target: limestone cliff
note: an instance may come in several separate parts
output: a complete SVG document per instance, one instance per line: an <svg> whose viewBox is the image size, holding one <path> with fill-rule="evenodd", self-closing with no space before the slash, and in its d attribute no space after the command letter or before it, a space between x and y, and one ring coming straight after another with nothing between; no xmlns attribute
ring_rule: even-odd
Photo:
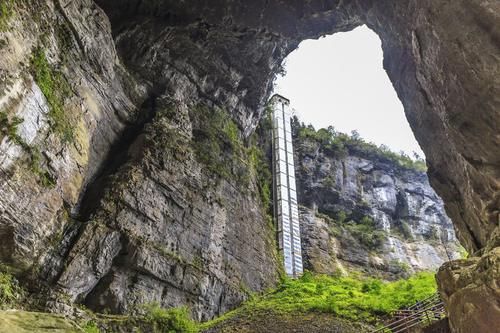
<svg viewBox="0 0 500 333"><path fill-rule="evenodd" d="M164 56L174 58L126 68L118 55L107 16L93 1L9 1L5 29L1 33L0 62L2 77L1 105L0 184L0 261L36 291L49 290L46 307L60 310L58 293L66 294L71 301L85 304L93 310L117 313L133 312L142 304L157 302L166 307L189 305L197 319L206 320L241 303L249 291L258 291L272 286L277 279L277 262L273 232L258 193L255 168L249 161L250 144L223 106L246 117L251 113L237 107L238 97L229 89L241 79L237 72L219 66L199 73L188 69L191 65L186 57L183 61L169 52L196 53L194 49L202 49L202 40L171 35ZM161 76L150 76L153 70L149 65L162 66ZM226 88L221 88L217 82L225 79L229 82ZM141 45L153 53L151 46L150 41ZM152 82L158 78L165 82Z"/></svg>
<svg viewBox="0 0 500 333"><path fill-rule="evenodd" d="M355 270L374 275L379 274L387 278L399 277L422 270L436 270L443 262L460 258L459 245L455 237L452 222L445 213L443 203L430 186L425 172L411 167L400 166L397 161L384 156L382 151L369 153L360 148L351 137L342 148L333 149L305 132L317 134L295 122L294 127L294 140L298 193L301 209L303 248L305 267L313 271L330 274Z"/></svg>

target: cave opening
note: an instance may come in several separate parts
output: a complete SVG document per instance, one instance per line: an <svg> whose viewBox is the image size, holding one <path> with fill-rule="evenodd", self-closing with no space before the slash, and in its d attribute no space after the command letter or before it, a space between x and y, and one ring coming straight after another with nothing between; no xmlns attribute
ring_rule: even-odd
<svg viewBox="0 0 500 333"><path fill-rule="evenodd" d="M383 54L381 38L365 24L348 32L342 32L302 41L297 49L290 53L284 61L282 73L275 82L273 91L290 99L296 115L304 124L311 124L317 129L333 126L336 131L357 135L367 141L415 159L425 159L425 155L417 142L404 113L404 108L383 66Z"/></svg>
<svg viewBox="0 0 500 333"><path fill-rule="evenodd" d="M274 98L282 96L288 100L294 114L293 145L297 185L297 193L301 222L312 221L304 230L304 266L306 270L332 273L314 261L315 245L308 242L308 234L323 224L320 218L309 219L310 216L322 216L349 235L351 229L364 228L357 249L365 248L377 252L377 256L366 255L373 263L380 259L385 262L381 270L391 278L404 276L422 269L435 271L443 263L460 257L464 250L459 245L450 219L439 196L430 185L426 174L427 168L424 154L407 119L403 105L394 87L400 82L390 79L385 69L382 41L377 33L364 25L347 32L340 32L315 39L306 39L284 59L282 73L274 83ZM346 241L339 240L345 252L349 251Z"/></svg>

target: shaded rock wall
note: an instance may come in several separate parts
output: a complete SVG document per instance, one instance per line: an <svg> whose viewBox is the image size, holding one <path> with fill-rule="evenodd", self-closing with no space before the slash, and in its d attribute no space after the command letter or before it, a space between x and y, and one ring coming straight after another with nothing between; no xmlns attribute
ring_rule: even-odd
<svg viewBox="0 0 500 333"><path fill-rule="evenodd" d="M229 142L222 128L205 128L203 114L218 114L227 126L232 124L231 116L221 107L234 111L234 119L245 122L251 112L241 106L240 97L231 90L241 81L241 75L215 58L207 69L201 63L211 54L201 52L204 41L196 36L199 26L168 32L169 38L155 40L154 21L133 36L115 37L125 55L130 42L144 56L125 60L133 63L127 69L117 55L108 19L102 10L92 1L38 1L15 3L7 30L1 33L3 40L0 58L5 76L2 100L7 121L2 123L0 213L1 260L28 282L33 290L50 290L67 294L71 300L83 303L95 310L119 313L135 311L144 303L157 302L164 306L189 305L198 320L208 319L237 305L247 297L248 292L266 289L276 283L278 268L273 234L258 193L255 172L246 160L242 131L233 125ZM62 121L74 133L70 140L63 139L53 128ZM64 84L70 87L67 95L51 98L50 91ZM60 103L65 113L64 119L54 118L54 103ZM33 63L37 50L42 50L44 68L40 69ZM52 295L49 307L61 309ZM222 158L218 165L211 165L213 156ZM221 150L215 155L208 151L215 147ZM209 78L209 72L220 74Z"/></svg>
<svg viewBox="0 0 500 333"><path fill-rule="evenodd" d="M369 156L361 151L347 149L341 152L335 152L327 149L316 140L298 135L295 127L294 144L296 155L296 164L298 199L301 209L303 248L305 267L317 272L329 274L354 270L362 271L370 275L380 274L385 277L401 277L416 271L435 270L445 261L460 258L459 245L455 237L452 223L445 213L443 203L430 186L426 174L421 171L403 168L396 163L380 155Z"/></svg>

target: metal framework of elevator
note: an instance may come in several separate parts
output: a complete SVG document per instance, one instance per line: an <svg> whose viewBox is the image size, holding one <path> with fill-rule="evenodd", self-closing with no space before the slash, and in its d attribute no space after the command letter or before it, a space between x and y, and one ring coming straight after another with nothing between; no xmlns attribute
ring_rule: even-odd
<svg viewBox="0 0 500 333"><path fill-rule="evenodd" d="M302 275L303 271L300 230L296 186L293 147L291 128L291 121L292 113L290 109L290 101L282 96L278 95L274 95L271 99L270 104L272 109L273 129L272 137L273 155L273 168L274 214L277 230L278 246L283 258L285 271L288 276L296 278Z"/></svg>

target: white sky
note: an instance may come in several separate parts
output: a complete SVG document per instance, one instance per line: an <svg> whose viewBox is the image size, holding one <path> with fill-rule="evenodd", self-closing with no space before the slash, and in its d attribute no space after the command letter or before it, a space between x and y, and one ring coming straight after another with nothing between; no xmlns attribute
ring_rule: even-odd
<svg viewBox="0 0 500 333"><path fill-rule="evenodd" d="M401 149L411 156L414 150L423 157L424 155L415 139L404 114L403 107L382 65L383 57L380 38L365 25L350 32L331 35L317 40L307 40L301 43L298 49L288 56L285 63L286 76L277 78L275 92L291 99L291 107L296 109L299 118L307 124L311 123L317 129L332 125L339 131L349 133L355 128L365 140L374 142L378 145L385 144L398 153Z"/></svg>

